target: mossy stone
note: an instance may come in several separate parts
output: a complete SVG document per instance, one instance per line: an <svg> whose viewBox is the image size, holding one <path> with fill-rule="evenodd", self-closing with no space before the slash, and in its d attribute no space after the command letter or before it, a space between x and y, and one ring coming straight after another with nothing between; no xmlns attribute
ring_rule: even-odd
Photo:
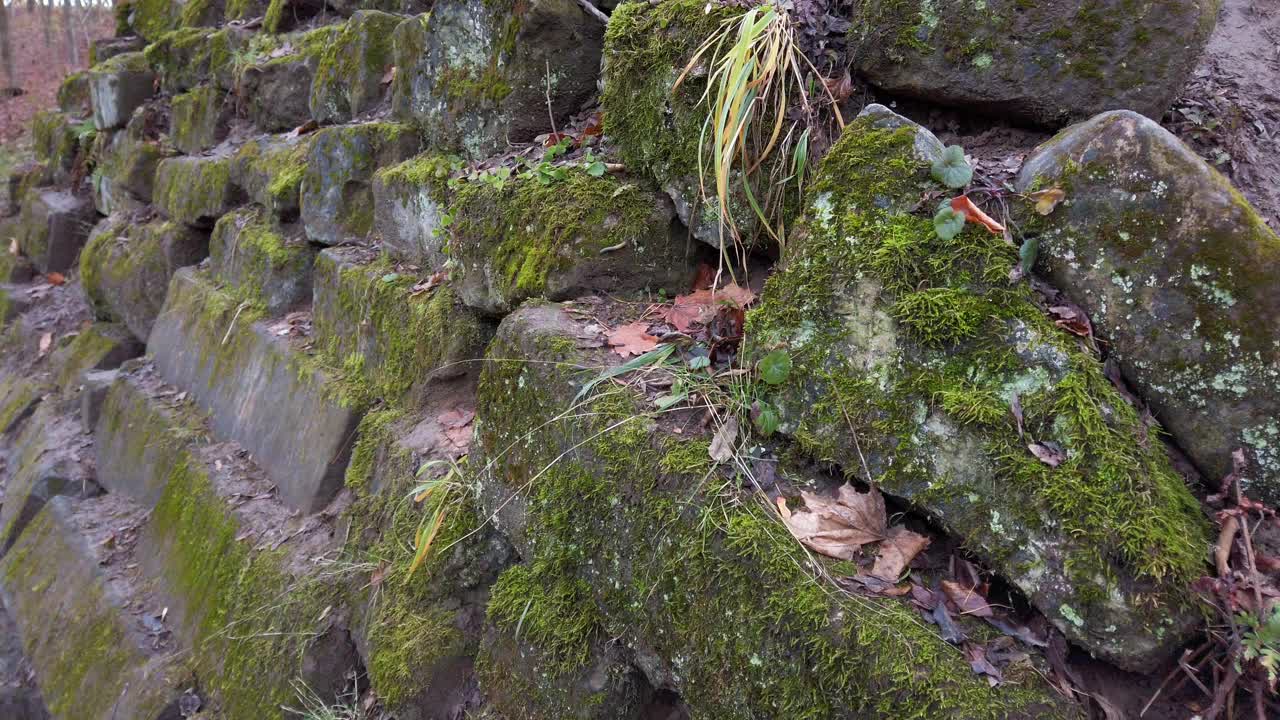
<svg viewBox="0 0 1280 720"><path fill-rule="evenodd" d="M1228 181L1158 123L1130 111L1109 112L1067 129L1036 150L1026 161L1015 186L1020 190L1060 188L1066 197L1047 217L1025 210L1019 224L1040 241L1039 269L1087 311L1099 336L1129 382L1211 484L1232 470L1232 451L1244 450L1247 464L1242 478L1246 491L1270 503L1280 502L1280 284L1280 238Z"/></svg>
<svg viewBox="0 0 1280 720"><path fill-rule="evenodd" d="M307 153L300 198L302 221L310 240L330 246L344 240L364 238L373 228L373 202L371 184L374 173L380 168L398 163L417 153L420 148L419 135L410 125L388 122L366 123L325 128L316 132Z"/></svg>
<svg viewBox="0 0 1280 720"><path fill-rule="evenodd" d="M248 206L224 215L215 225L210 246L211 271L237 295L254 298L270 315L277 315L292 307L306 303L312 297L312 269L317 252L308 244L297 226L284 227L260 206Z"/></svg>
<svg viewBox="0 0 1280 720"><path fill-rule="evenodd" d="M323 51L310 88L309 106L311 115L316 121L324 124L347 122L373 108L385 95L384 76L392 63L391 53L392 33L403 20L402 16L371 10L359 10L347 21L333 42Z"/></svg>
<svg viewBox="0 0 1280 720"><path fill-rule="evenodd" d="M199 228L211 228L215 220L241 202L242 194L231 181L230 172L231 161L229 157L209 156L182 156L164 159L157 165L153 198L156 205L169 219Z"/></svg>
<svg viewBox="0 0 1280 720"><path fill-rule="evenodd" d="M201 85L172 98L170 135L174 146L183 153L195 155L214 147L227 137L232 110L232 98L211 85Z"/></svg>
<svg viewBox="0 0 1280 720"><path fill-rule="evenodd" d="M113 57L95 65L88 71L94 123L97 129L102 130L123 127L128 121L134 110L152 97L155 91L155 75L148 66L146 58L142 52L128 52Z"/></svg>
<svg viewBox="0 0 1280 720"><path fill-rule="evenodd" d="M87 115L91 110L91 103L89 85L89 77L86 71L77 71L67 75L59 86L57 96L58 107L62 112L79 116Z"/></svg>

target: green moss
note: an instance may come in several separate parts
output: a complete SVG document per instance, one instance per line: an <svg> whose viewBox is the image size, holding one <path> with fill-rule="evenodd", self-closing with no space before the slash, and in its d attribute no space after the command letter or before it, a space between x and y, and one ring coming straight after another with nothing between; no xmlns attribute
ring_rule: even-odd
<svg viewBox="0 0 1280 720"><path fill-rule="evenodd" d="M609 639L643 644L651 653L675 661L682 695L694 716L732 719L768 715L789 718L1058 716L1051 692L1027 669L1018 669L1015 683L991 690L907 605L881 599L848 597L825 588L809 575L803 549L754 501L723 492L721 484L704 476L705 439L688 441L658 433L627 390L610 393L566 418L561 416L577 382L571 371L520 351L530 342L520 327L494 344L481 381L477 451L495 469L481 481L510 492L523 487L528 508L523 564L503 574L490 603L490 618L548 654L547 674L567 672L581 664L594 644ZM652 458L658 448L667 459L656 468Z"/></svg>
<svg viewBox="0 0 1280 720"><path fill-rule="evenodd" d="M1196 504L1157 443L1146 443L1142 420L1103 377L1100 364L1046 318L1026 284L1012 285L1006 280L1018 257L1000 238L970 227L948 242L937 237L928 218L905 213L930 186L928 164L914 159L914 128L877 129L868 118L853 122L826 161L810 192L810 220L787 256L786 269L769 280L759 308L748 316L747 337L754 348L788 347L794 369L778 397L785 424L807 454L860 475L864 454L883 488L945 514L947 524L998 566L1020 547L1007 532L1041 533L1048 526L1072 541L1059 549L1085 612L1100 611L1104 603L1085 603L1089 587L1114 588L1116 567L1139 579L1165 606L1154 611L1134 600L1137 612L1154 632L1169 608L1187 604L1186 587L1203 570L1206 526ZM1066 446L1069 460L1053 469L1028 453L1008 407L1020 395L1026 436ZM957 451L950 443L975 443L984 468L951 468L945 458ZM939 409L947 413L942 420L926 420Z"/></svg>
<svg viewBox="0 0 1280 720"><path fill-rule="evenodd" d="M179 22L178 14L180 6L171 0L131 0L126 6L131 13L131 28L143 37L149 40L154 40L164 33L176 27Z"/></svg>
<svg viewBox="0 0 1280 720"><path fill-rule="evenodd" d="M105 356L120 345L121 339L118 332L106 332L104 328L94 324L82 330L67 346L56 351L53 359L58 368L55 381L64 392L71 393L79 384L81 376L86 370L96 368Z"/></svg>
<svg viewBox="0 0 1280 720"><path fill-rule="evenodd" d="M271 0L264 18L263 25L264 30L269 33L279 33L284 15L284 11L288 3L287 0Z"/></svg>
<svg viewBox="0 0 1280 720"><path fill-rule="evenodd" d="M171 104L172 112L171 132L173 143L185 152L196 153L213 147L219 140L218 133L223 103L227 98L212 85L201 85L187 92L174 97Z"/></svg>
<svg viewBox="0 0 1280 720"><path fill-rule="evenodd" d="M426 188L437 201L443 203L447 203L448 183L457 163L456 159L446 156L428 152L398 164L378 169L375 175L388 184Z"/></svg>
<svg viewBox="0 0 1280 720"><path fill-rule="evenodd" d="M231 180L231 158L200 157L196 158L172 158L161 161L157 169L153 197L154 203L165 212L170 219L192 225L210 224L228 210L234 198L234 190Z"/></svg>
<svg viewBox="0 0 1280 720"><path fill-rule="evenodd" d="M387 67L393 65L391 54L391 41L393 30L404 20L401 16L368 10L358 12L342 26L342 31L319 53L319 63L312 82L310 100L312 115L323 120L347 120L353 115L363 112L380 99L383 93L381 79Z"/></svg>
<svg viewBox="0 0 1280 720"><path fill-rule="evenodd" d="M41 386L29 380L6 374L0 378L0 432L7 432L11 430L16 421L38 401L42 394Z"/></svg>
<svg viewBox="0 0 1280 720"><path fill-rule="evenodd" d="M181 5L180 21L181 27L188 28L216 24L221 18L213 17L214 12L221 9L215 0L188 0Z"/></svg>

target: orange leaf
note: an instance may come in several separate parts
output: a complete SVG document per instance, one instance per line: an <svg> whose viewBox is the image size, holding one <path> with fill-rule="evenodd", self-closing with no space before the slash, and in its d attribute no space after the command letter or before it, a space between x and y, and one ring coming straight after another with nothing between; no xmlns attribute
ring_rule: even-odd
<svg viewBox="0 0 1280 720"><path fill-rule="evenodd" d="M46 275L46 280L50 285L59 286L63 285L66 281L65 277L62 273L56 272L51 272Z"/></svg>
<svg viewBox="0 0 1280 720"><path fill-rule="evenodd" d="M1003 225L989 216L974 204L965 194L952 199L950 202L952 209L963 214L967 221L982 225L994 234L1002 234L1005 229Z"/></svg>
<svg viewBox="0 0 1280 720"><path fill-rule="evenodd" d="M608 344L622 357L638 356L653 349L657 344L657 338L647 333L649 323L641 320L627 325L620 326L608 334Z"/></svg>

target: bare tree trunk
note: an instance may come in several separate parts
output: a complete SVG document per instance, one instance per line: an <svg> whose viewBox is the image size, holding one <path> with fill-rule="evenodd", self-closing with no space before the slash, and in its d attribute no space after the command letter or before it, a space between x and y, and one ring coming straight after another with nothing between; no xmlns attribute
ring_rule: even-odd
<svg viewBox="0 0 1280 720"><path fill-rule="evenodd" d="M76 69L79 65L79 53L72 25L74 21L74 13L72 0L63 0L62 17L62 23L65 47L66 49L69 69Z"/></svg>
<svg viewBox="0 0 1280 720"><path fill-rule="evenodd" d="M53 22L52 9L54 0L44 0L41 6L42 16L42 25L43 37L46 47L52 47L52 26Z"/></svg>
<svg viewBox="0 0 1280 720"><path fill-rule="evenodd" d="M4 5L3 0L0 0L0 63L3 67L8 88L17 87L14 70L10 26L9 28L8 8Z"/></svg>

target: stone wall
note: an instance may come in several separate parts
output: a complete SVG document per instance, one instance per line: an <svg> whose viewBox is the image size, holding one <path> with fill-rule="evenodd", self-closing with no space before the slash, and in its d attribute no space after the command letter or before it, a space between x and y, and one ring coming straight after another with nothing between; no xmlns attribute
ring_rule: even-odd
<svg viewBox="0 0 1280 720"><path fill-rule="evenodd" d="M34 127L35 156L9 179L0 312L0 714L16 720L339 717L420 719L1081 718L1089 709L1052 680L1067 647L1118 677L1156 672L1204 627L1189 585L1208 571L1211 543L1198 475L1219 478L1242 450L1250 494L1280 500L1280 240L1220 175L1152 121L1166 109L1212 27L1211 2L1165 0L1140 13L1129 3L1063 3L1027 14L994 0L968 43L954 32L955 4L856 3L846 44L864 49L854 69L883 90L1054 127L1082 118L1027 158L1010 194L1064 191L1049 213L1018 205L1009 239L970 223L951 239L934 233L932 207L951 192L934 178L945 149L929 130L879 104L853 108L786 216L787 246L742 249L754 288L728 360L669 314L722 259L718 207L698 196L704 71L676 83L707 34L744 10L692 0L589 5L573 0L386 2L131 0L117 3L118 37L95 48L96 63ZM991 676L968 653L995 635L977 616L927 621L906 590L942 580L923 564L869 592L857 563L810 554L780 519L803 493L830 493L847 479L886 494L907 525L991 579L1031 628ZM628 362L615 333L633 325L664 354ZM1057 32L1067 5L1103 24L1090 38ZM1052 303L1086 312L1097 335L1068 333ZM760 362L781 350L789 371L764 381Z"/></svg>

